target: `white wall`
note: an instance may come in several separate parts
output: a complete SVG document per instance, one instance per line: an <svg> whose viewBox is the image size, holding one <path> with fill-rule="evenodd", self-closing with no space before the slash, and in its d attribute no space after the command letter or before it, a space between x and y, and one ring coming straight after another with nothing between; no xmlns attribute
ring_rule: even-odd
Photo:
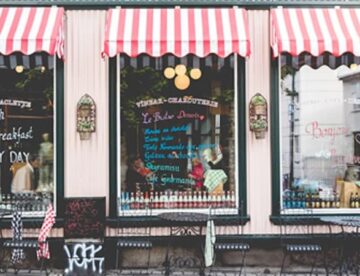
<svg viewBox="0 0 360 276"><path fill-rule="evenodd" d="M108 197L109 185L109 139L108 135L109 131L108 86L108 60L101 57L101 53L104 34L105 18L105 10L98 11L94 10L89 11L85 10L80 11L66 11L66 33L65 80L65 108L64 112L65 164L65 197ZM76 131L76 108L77 102L84 93L88 93L94 100L96 104L96 132L92 134L90 140L81 141L79 135ZM106 205L108 208L108 200Z"/></svg>

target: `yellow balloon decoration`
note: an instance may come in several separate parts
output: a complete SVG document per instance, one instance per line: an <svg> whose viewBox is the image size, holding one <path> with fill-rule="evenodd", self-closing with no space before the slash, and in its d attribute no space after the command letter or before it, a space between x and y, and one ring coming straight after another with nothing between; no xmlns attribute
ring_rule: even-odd
<svg viewBox="0 0 360 276"><path fill-rule="evenodd" d="M186 66L182 64L180 64L175 67L175 72L178 76L185 75L186 71Z"/></svg>
<svg viewBox="0 0 360 276"><path fill-rule="evenodd" d="M164 71L164 75L167 79L171 79L175 77L175 70L171 67L167 67Z"/></svg>
<svg viewBox="0 0 360 276"><path fill-rule="evenodd" d="M190 77L195 80L196 80L200 79L202 74L200 69L199 68L195 68L191 70L190 73Z"/></svg>
<svg viewBox="0 0 360 276"><path fill-rule="evenodd" d="M188 88L190 84L190 78L188 76L184 75L178 75L175 79L175 84L176 88L180 90L184 90Z"/></svg>

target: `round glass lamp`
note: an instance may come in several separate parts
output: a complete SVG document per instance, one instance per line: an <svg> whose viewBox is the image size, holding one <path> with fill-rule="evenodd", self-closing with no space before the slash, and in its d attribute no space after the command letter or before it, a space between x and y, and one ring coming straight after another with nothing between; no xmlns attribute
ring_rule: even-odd
<svg viewBox="0 0 360 276"><path fill-rule="evenodd" d="M181 90L185 90L189 87L190 83L190 78L188 76L184 75L178 75L175 79L175 85L177 89Z"/></svg>
<svg viewBox="0 0 360 276"><path fill-rule="evenodd" d="M171 79L175 77L175 70L171 67L167 67L164 71L164 75L167 79Z"/></svg>
<svg viewBox="0 0 360 276"><path fill-rule="evenodd" d="M175 69L175 73L179 76L185 75L186 71L186 66L182 64L180 64L176 66Z"/></svg>
<svg viewBox="0 0 360 276"><path fill-rule="evenodd" d="M24 67L22 65L18 65L15 67L15 71L18 73L22 73L24 71Z"/></svg>
<svg viewBox="0 0 360 276"><path fill-rule="evenodd" d="M195 68L191 70L190 73L190 77L195 80L196 80L200 79L202 74L200 69L199 68Z"/></svg>

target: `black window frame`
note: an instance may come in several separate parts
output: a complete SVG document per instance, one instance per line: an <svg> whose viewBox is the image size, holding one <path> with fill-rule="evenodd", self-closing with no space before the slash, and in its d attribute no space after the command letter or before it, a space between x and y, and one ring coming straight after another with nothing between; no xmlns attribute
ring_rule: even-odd
<svg viewBox="0 0 360 276"><path fill-rule="evenodd" d="M281 187L280 170L281 164L280 141L280 102L279 79L280 70L279 67L279 61L280 55L276 58L272 58L270 70L270 85L271 89L270 94L270 116L271 128L270 132L271 138L271 186L272 190L271 195L271 210L270 221L276 225L279 225L287 222L286 218L294 217L290 214L280 214L281 206ZM304 216L303 223L316 224L323 224L318 218L325 216L360 216L360 213L332 212L334 213L320 214L313 214L310 219Z"/></svg>
<svg viewBox="0 0 360 276"><path fill-rule="evenodd" d="M117 127L120 125L117 121L117 73L117 57L109 58L109 210L108 225L116 227L120 221L124 227L151 225L164 225L164 222L156 216L124 216L122 217L117 215L117 200L118 190L117 167L117 156L118 146ZM239 181L238 196L239 202L243 202L243 209L242 214L247 214L247 186L246 148L247 150L246 139L246 101L245 64L245 58L238 56L237 76L238 84L238 91L234 91L238 94L238 142L239 154L237 155L238 167L238 177ZM238 215L220 215L216 220L217 223L224 224L239 223ZM249 215L244 215L243 221L245 223L250 220Z"/></svg>
<svg viewBox="0 0 360 276"><path fill-rule="evenodd" d="M60 227L63 225L64 217L64 148L64 61L56 57L55 60L55 64L54 85L56 90L55 97L55 115L54 126L56 126L56 139L55 152L56 160L54 159L56 163L56 222L54 227ZM33 217L29 216L22 219L25 228L34 226L42 222L44 218L40 217ZM11 228L11 218L6 218L1 220L1 227Z"/></svg>

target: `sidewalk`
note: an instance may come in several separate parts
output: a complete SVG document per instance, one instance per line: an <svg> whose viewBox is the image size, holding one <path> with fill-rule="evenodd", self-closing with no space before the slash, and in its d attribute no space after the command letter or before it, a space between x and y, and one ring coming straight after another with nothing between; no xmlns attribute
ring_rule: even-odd
<svg viewBox="0 0 360 276"><path fill-rule="evenodd" d="M120 275L119 271L113 270L106 271L103 275L109 276L124 275L131 276L129 275L135 276L148 275L159 276L164 275L164 269L151 269L147 270L141 269L124 269ZM280 268L278 267L269 268L261 267L247 267L245 271L242 271L241 275L254 276L259 276L263 275L270 276L276 276L280 275ZM205 276L238 276L239 271L236 267L226 268L219 268L205 269ZM174 270L170 276L199 276L199 270L195 269L180 269L176 271ZM281 275L297 275L304 276L311 274L304 271L309 271L309 267L294 267L289 273ZM0 273L0 275L16 275L22 276L27 275L32 276L45 275L45 273L40 274L39 271L32 271L32 273L28 273L25 269L20 271L16 274L11 270L6 273ZM63 271L59 270L55 270L51 272L50 271L49 276L63 276ZM316 269L311 275L326 275L324 270L320 269ZM334 276L339 274L333 273L328 275ZM357 275L348 273L349 276ZM72 276L85 276L84 275L77 275ZM300 273L303 271L304 273Z"/></svg>

